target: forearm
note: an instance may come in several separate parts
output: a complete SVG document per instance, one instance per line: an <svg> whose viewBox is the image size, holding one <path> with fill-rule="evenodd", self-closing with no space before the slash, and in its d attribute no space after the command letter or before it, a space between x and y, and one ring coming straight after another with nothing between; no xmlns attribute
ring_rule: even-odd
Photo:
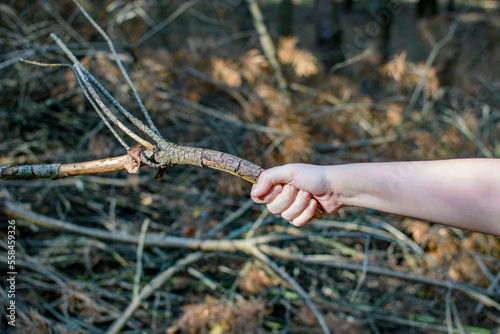
<svg viewBox="0 0 500 334"><path fill-rule="evenodd" d="M356 206L423 219L465 229L500 235L500 159L455 159L449 160L410 162L399 162L352 164L332 167L329 172L337 192L345 205Z"/></svg>

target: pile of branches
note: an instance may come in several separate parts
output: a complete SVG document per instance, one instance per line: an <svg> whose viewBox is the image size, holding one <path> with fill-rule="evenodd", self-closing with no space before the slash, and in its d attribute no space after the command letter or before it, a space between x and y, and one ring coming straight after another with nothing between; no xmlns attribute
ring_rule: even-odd
<svg viewBox="0 0 500 334"><path fill-rule="evenodd" d="M338 65L326 75L312 52L299 48L297 38L282 38L275 48L256 1L228 2L222 8L193 1L153 4L150 13L139 3L106 2L104 14L89 4L87 10L75 2L42 2L16 7L8 3L0 6L4 52L0 64L2 90L0 159L1 171L1 262L8 264L8 226L13 221L16 227L16 328L19 332L50 333L110 333L147 331L157 333L262 333L269 332L326 333L399 332L490 333L499 323L500 245L497 238L371 211L349 208L330 219L317 220L298 230L248 199L249 183L234 176L200 168L181 166L187 159L172 160L172 148L195 147L225 151L267 167L292 160L323 164L400 159L429 159L471 156L499 157L499 118L498 102L479 94L465 104L459 95L445 95L433 69L433 59L460 24L454 20L442 42L436 44L425 64L410 63L402 53L371 75L400 91L399 96L389 89L368 97L358 87L355 68L364 61L363 54ZM250 31L238 31L237 24L240 7L247 9L252 19ZM113 171L96 177L94 167L75 161L99 160L98 172ZM6 307L11 299L7 285L0 287L1 301ZM250 176L230 170L247 181L254 181L261 169ZM2 309L2 329L9 328L6 308ZM102 114L91 112L85 93ZM47 176L57 180L17 180L24 178ZM110 31L119 40L124 44L115 46L108 36ZM225 169L208 159L200 165ZM158 43L167 37L172 47L166 49ZM193 24L200 29L186 37ZM118 157L109 170L109 157ZM91 17L100 17L99 25Z"/></svg>

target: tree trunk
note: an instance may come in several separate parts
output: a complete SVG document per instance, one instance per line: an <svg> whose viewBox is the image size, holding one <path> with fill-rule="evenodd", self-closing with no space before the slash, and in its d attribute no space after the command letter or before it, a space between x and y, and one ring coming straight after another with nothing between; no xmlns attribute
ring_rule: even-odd
<svg viewBox="0 0 500 334"><path fill-rule="evenodd" d="M344 3L344 9L346 13L350 13L352 11L353 7L353 0L345 0Z"/></svg>
<svg viewBox="0 0 500 334"><path fill-rule="evenodd" d="M419 0L418 4L417 5L417 17L422 18L426 17L430 17L436 15L438 11L437 4L437 0Z"/></svg>
<svg viewBox="0 0 500 334"><path fill-rule="evenodd" d="M341 50L342 34L340 23L339 9L336 1L331 1L331 6L330 8L327 0L315 0L315 20L317 40L318 46L322 53L322 59L325 66L325 70L328 71L335 63L345 60ZM329 12L332 14L330 18Z"/></svg>
<svg viewBox="0 0 500 334"><path fill-rule="evenodd" d="M390 34L391 28L393 21L393 16L389 9L391 4L391 0L383 0L383 6L377 11L376 16L380 25L381 29L381 35L380 48L381 62L384 63L389 60L390 52Z"/></svg>
<svg viewBox="0 0 500 334"><path fill-rule="evenodd" d="M282 0L281 7L281 14L280 18L281 20L280 28L280 32L282 36L291 36L293 33L293 14L294 8L293 1L291 0Z"/></svg>
<svg viewBox="0 0 500 334"><path fill-rule="evenodd" d="M455 1L453 0L448 0L447 9L449 11L455 11Z"/></svg>
<svg viewBox="0 0 500 334"><path fill-rule="evenodd" d="M254 28L253 23L252 17L248 8L247 4L243 1L242 1L238 4L237 8L237 12L241 20L238 20L239 27L242 32L248 31Z"/></svg>

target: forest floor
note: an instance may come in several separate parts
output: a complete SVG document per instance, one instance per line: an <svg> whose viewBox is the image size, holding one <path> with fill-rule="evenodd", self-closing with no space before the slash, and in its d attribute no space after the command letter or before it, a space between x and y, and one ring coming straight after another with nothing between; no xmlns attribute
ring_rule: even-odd
<svg viewBox="0 0 500 334"><path fill-rule="evenodd" d="M500 326L500 238L370 210L347 208L332 216L297 229L249 199L250 184L232 175L197 167L173 166L158 183L153 168L141 168L139 175L123 172L55 180L0 180L0 200L4 210L0 222L1 302L5 306L14 299L16 307L16 330L21 333L249 333L323 333L327 327L332 333L491 333ZM312 1L296 1L293 37L279 38L280 7L273 1L264 1L262 7L290 92L280 91L242 1L85 1L84 6L113 39L121 59L161 134L172 142L232 153L266 168L288 162L339 164L355 162L486 157L500 158L500 34L498 12L484 7L487 1L430 19L416 20L413 1L387 10L392 20L389 60L380 60L381 21L359 0L351 13L341 13L346 60L327 72L320 60L326 57L315 47ZM70 69L58 67L41 67L17 61L21 58L48 63L68 62L48 35L54 31L121 104L138 116L140 111L102 38L70 1L7 1L0 4L0 166L80 162L126 154L89 105ZM8 226L15 225L15 296L9 295ZM0 332L12 330L3 306ZM150 34L176 11L180 14L155 34Z"/></svg>

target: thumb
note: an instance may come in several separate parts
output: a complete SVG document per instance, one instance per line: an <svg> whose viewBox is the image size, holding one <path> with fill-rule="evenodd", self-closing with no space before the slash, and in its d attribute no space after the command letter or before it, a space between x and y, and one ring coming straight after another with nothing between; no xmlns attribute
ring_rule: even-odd
<svg viewBox="0 0 500 334"><path fill-rule="evenodd" d="M257 182L252 188L251 195L254 197L259 197L265 195L270 190L273 185L279 184L283 184L288 183L292 181L294 177L293 164L288 164L290 165L285 165L271 168L263 171L259 177Z"/></svg>

